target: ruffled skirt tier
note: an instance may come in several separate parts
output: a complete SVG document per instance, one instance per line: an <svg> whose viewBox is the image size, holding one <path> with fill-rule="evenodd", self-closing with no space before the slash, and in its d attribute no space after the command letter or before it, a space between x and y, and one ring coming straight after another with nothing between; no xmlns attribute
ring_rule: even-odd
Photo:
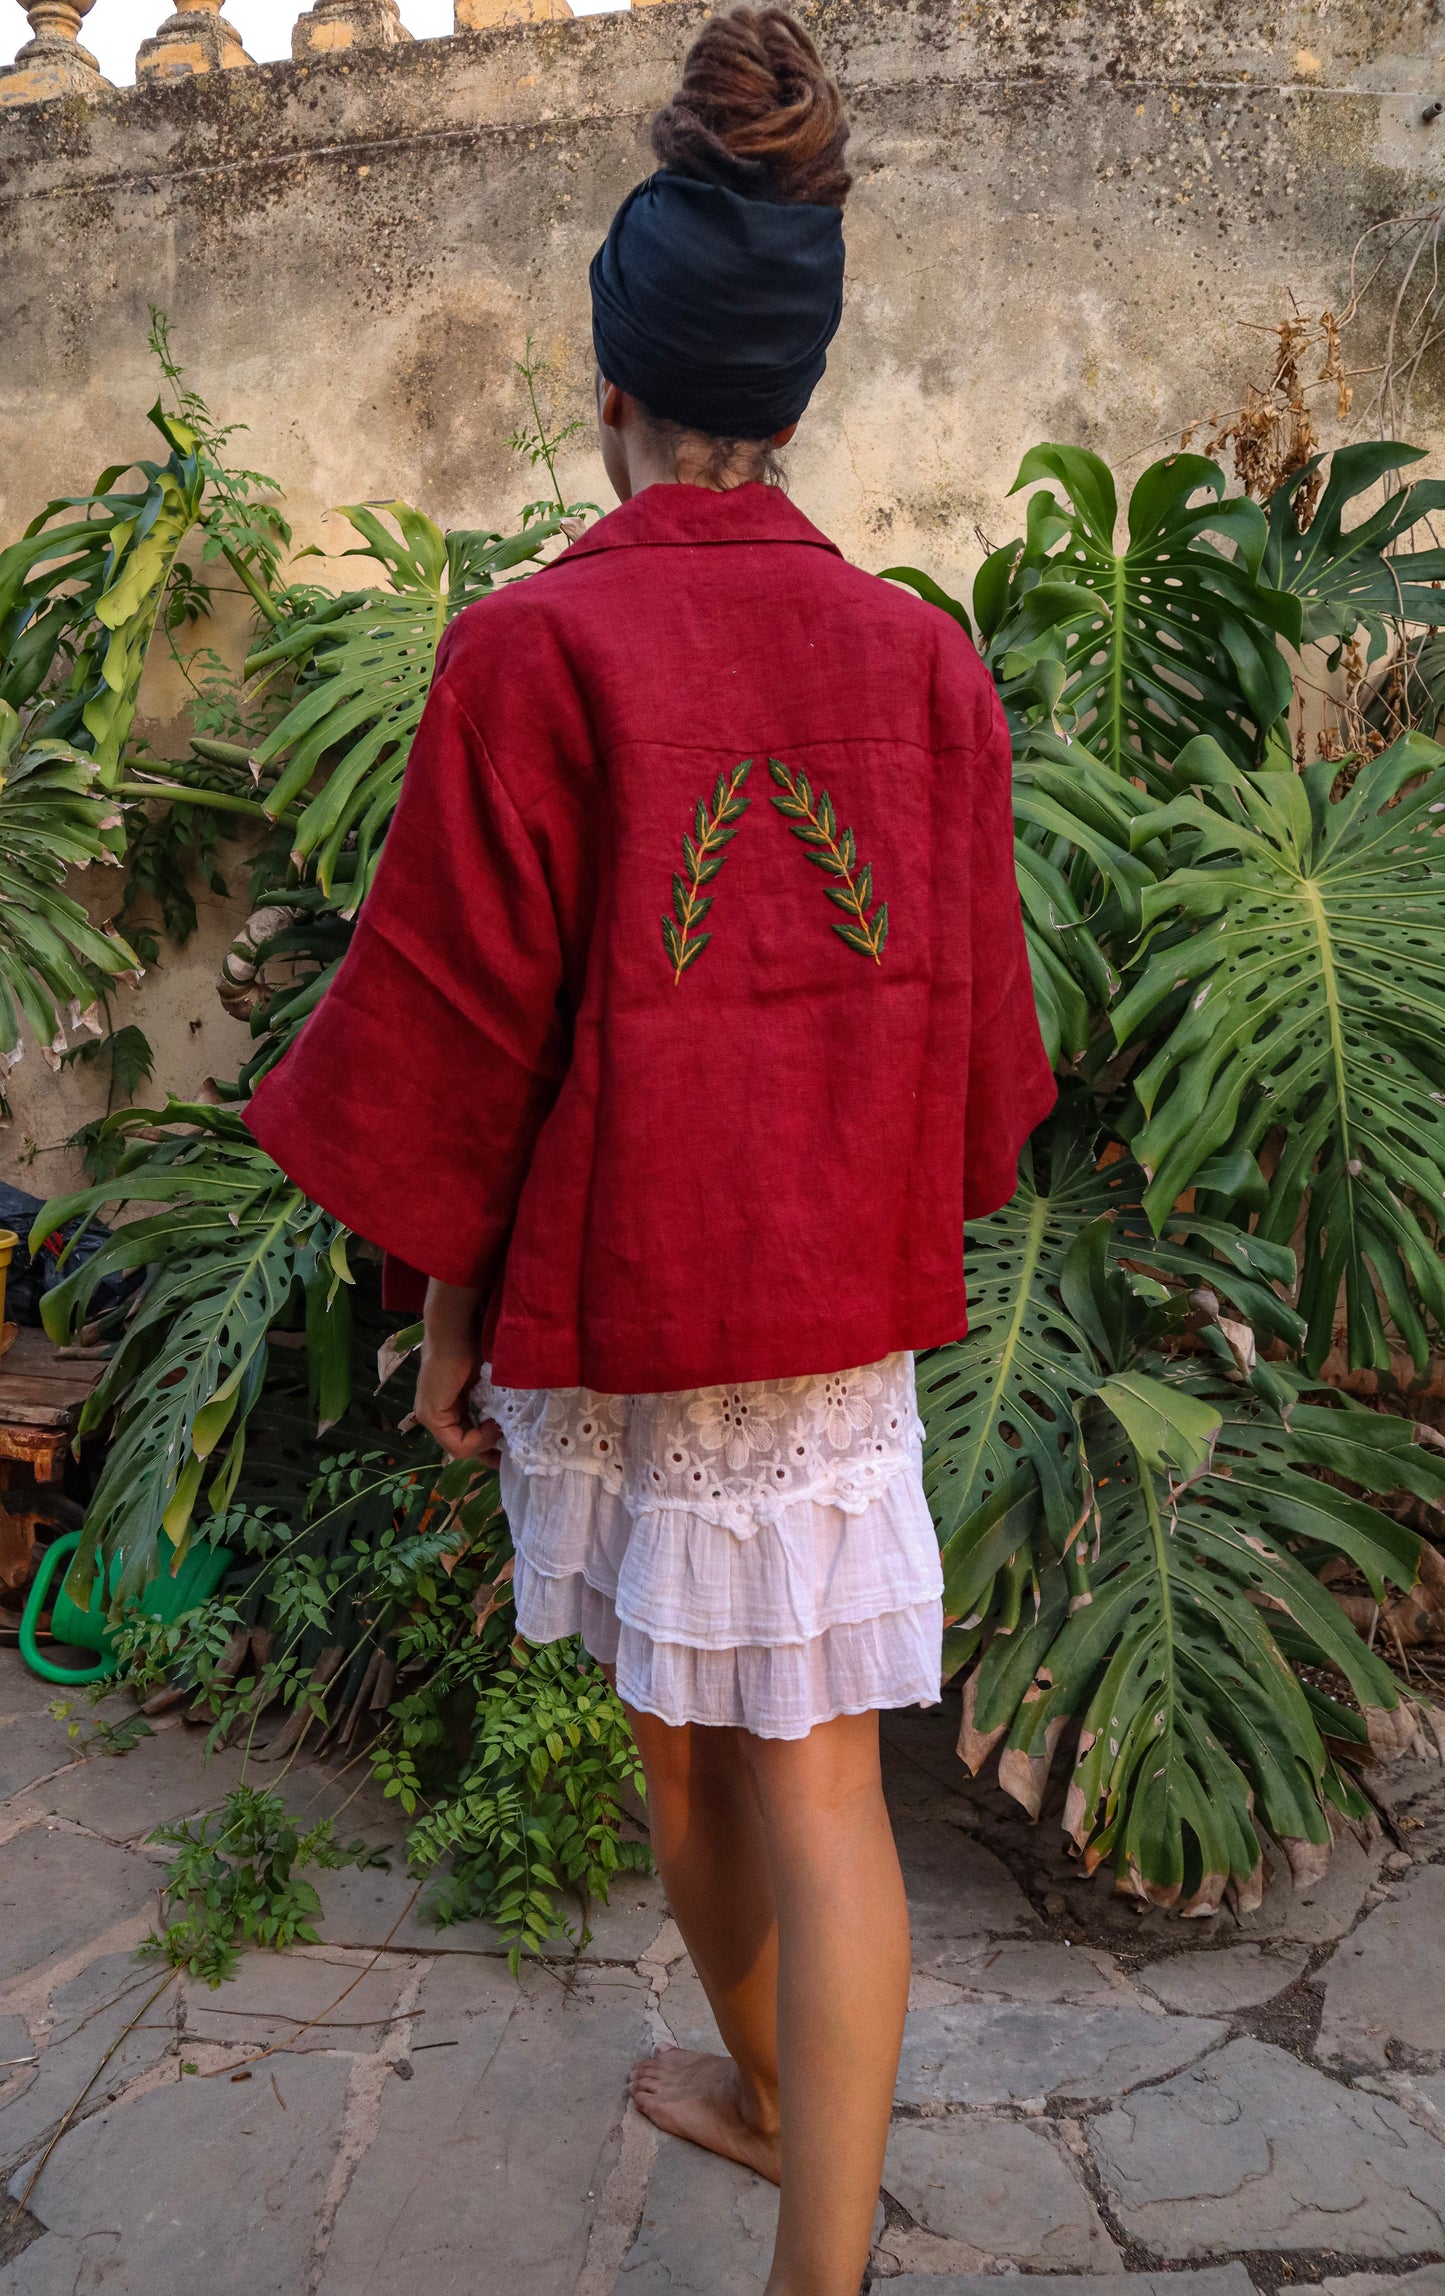
<svg viewBox="0 0 1445 2296"><path fill-rule="evenodd" d="M514 1589L519 1632L539 1644L578 1634L594 1659L616 1666L619 1691L628 1705L668 1722L740 1727L765 1738L796 1738L837 1715L938 1700L942 1626L940 1557L921 1482L921 1439L909 1356L855 1372L666 1396L604 1397L585 1390L528 1392L480 1385L474 1406L503 1427L502 1495L516 1550Z"/></svg>

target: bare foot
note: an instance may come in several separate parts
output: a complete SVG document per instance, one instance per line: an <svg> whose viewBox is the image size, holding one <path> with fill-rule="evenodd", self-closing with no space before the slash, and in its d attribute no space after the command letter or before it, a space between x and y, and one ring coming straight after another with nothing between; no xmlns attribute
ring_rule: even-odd
<svg viewBox="0 0 1445 2296"><path fill-rule="evenodd" d="M639 2110L661 2129L738 2162L776 2184L780 2182L780 2143L778 2133L758 2130L744 2117L741 2074L731 2057L668 2048L636 2064L631 2075L630 2093Z"/></svg>

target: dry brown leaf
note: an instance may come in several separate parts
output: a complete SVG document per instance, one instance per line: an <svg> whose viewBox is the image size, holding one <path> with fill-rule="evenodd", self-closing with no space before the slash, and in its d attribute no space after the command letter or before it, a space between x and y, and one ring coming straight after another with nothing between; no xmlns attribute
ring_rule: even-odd
<svg viewBox="0 0 1445 2296"><path fill-rule="evenodd" d="M987 1733L976 1730L974 1719L977 1699L978 1673L976 1668L964 1686L962 1718L956 1750L959 1758L975 1777L979 1775L989 1756L1006 1734L1008 1724L1002 1724Z"/></svg>

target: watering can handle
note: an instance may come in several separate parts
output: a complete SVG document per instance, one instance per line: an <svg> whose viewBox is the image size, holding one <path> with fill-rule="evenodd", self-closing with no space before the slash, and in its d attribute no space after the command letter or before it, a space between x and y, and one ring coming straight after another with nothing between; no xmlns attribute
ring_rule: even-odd
<svg viewBox="0 0 1445 2296"><path fill-rule="evenodd" d="M19 1643L22 1657L31 1670L43 1679L62 1686L81 1686L102 1678L114 1670L114 1661L103 1657L89 1667L64 1668L40 1655L36 1639L39 1620L58 1568L80 1544L80 1533L66 1533L53 1541L43 1554L25 1605L19 1632Z"/></svg>

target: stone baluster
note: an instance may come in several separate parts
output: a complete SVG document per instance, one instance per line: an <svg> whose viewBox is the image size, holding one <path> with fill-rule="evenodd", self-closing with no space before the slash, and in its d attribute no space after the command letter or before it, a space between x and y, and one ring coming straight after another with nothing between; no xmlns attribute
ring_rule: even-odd
<svg viewBox="0 0 1445 2296"><path fill-rule="evenodd" d="M499 25L532 21L569 19L575 14L569 0L454 0L454 28L457 33L494 28Z"/></svg>
<svg viewBox="0 0 1445 2296"><path fill-rule="evenodd" d="M35 0L26 9L33 37L19 50L12 65L0 74L0 106L23 104L65 94L97 95L111 86L100 73L96 59L78 43L81 22L94 0Z"/></svg>
<svg viewBox="0 0 1445 2296"><path fill-rule="evenodd" d="M252 60L245 51L238 31L220 12L222 0L177 0L176 10L159 25L155 34L141 45L136 59L137 82L150 83L250 65Z"/></svg>
<svg viewBox="0 0 1445 2296"><path fill-rule="evenodd" d="M305 62L359 48L388 48L413 39L401 20L396 0L317 0L317 4L300 15L293 27L291 42L293 59Z"/></svg>

